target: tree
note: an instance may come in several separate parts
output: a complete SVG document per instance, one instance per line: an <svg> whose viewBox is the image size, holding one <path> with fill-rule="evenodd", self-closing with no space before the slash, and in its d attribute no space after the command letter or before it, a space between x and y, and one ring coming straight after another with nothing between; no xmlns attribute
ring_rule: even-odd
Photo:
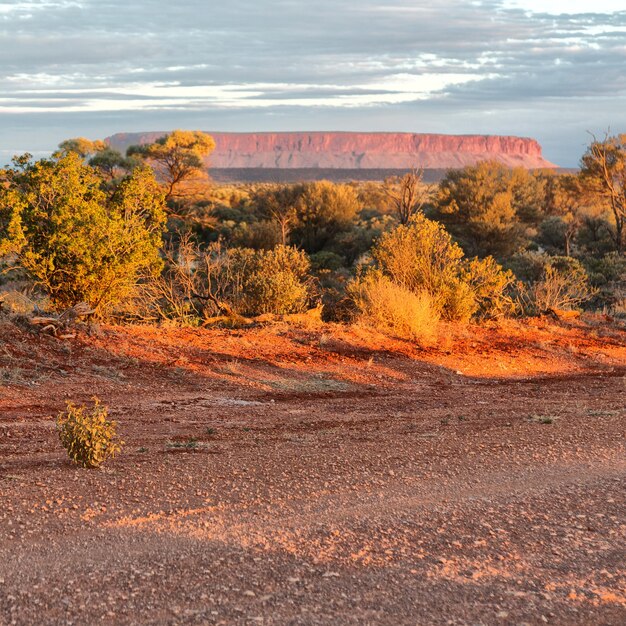
<svg viewBox="0 0 626 626"><path fill-rule="evenodd" d="M568 174L564 175L552 174L545 177L545 187L546 209L548 215L539 226L539 243L548 249L553 247L559 254L562 250L567 257L571 256L574 240L583 222L585 214L578 176Z"/></svg>
<svg viewBox="0 0 626 626"><path fill-rule="evenodd" d="M526 221L534 220L535 182L526 171L510 170L497 162L486 161L460 170L450 170L440 183L434 216L443 222L469 255L506 257L524 247L528 239ZM524 189L527 185L532 186L532 190Z"/></svg>
<svg viewBox="0 0 626 626"><path fill-rule="evenodd" d="M108 147L104 141L98 140L93 141L83 137L78 137L65 140L58 145L58 149L53 155L54 158L61 158L68 155L70 153L75 153L84 159L85 158L100 151L104 150Z"/></svg>
<svg viewBox="0 0 626 626"><path fill-rule="evenodd" d="M118 151L112 148L103 141L99 140L92 141L83 137L78 137L65 140L59 144L57 151L53 154L53 158L61 158L71 153L75 153L99 171L106 180L112 181L130 172L138 163L136 159L126 158Z"/></svg>
<svg viewBox="0 0 626 626"><path fill-rule="evenodd" d="M626 199L626 134L611 136L607 134L603 141L598 141L595 137L582 158L581 163L580 179L583 186L588 192L602 199L610 208L614 221L615 232L614 237L615 245L619 254L623 254L625 249Z"/></svg>
<svg viewBox="0 0 626 626"><path fill-rule="evenodd" d="M105 148L96 152L88 161L89 165L96 169L106 179L111 182L128 173L139 164L137 160L130 157L125 157L118 151L106 146Z"/></svg>
<svg viewBox="0 0 626 626"><path fill-rule="evenodd" d="M544 171L532 172L520 166L506 171L505 176L512 195L512 206L515 212L515 218L522 224L532 227L537 226L543 219L546 209L546 190L547 180L553 173Z"/></svg>
<svg viewBox="0 0 626 626"><path fill-rule="evenodd" d="M343 184L334 184L328 181L319 181L298 185L295 190L298 198L296 206L298 225L294 232L297 243L309 253L314 253L323 249L336 234L349 229L356 215L361 208L357 193L353 187Z"/></svg>
<svg viewBox="0 0 626 626"><path fill-rule="evenodd" d="M127 157L137 157L146 161L155 171L158 179L164 182L166 189L165 197L168 201L179 194L182 184L191 180L206 177L204 158L210 154L216 146L212 137L205 133L198 131L190 131L177 130L158 139L155 143L129 147L127 151Z"/></svg>
<svg viewBox="0 0 626 626"><path fill-rule="evenodd" d="M288 245L289 236L294 225L297 220L297 213L298 191L296 187L285 185L271 185L262 187L254 193L251 199L252 203L256 206L260 215L269 219L277 224L280 229L281 237L281 242L283 246Z"/></svg>
<svg viewBox="0 0 626 626"><path fill-rule="evenodd" d="M386 196L392 205L401 225L405 225L409 222L411 217L422 209L430 194L430 190L423 184L423 169L414 168L403 176L390 177L385 180L383 188Z"/></svg>
<svg viewBox="0 0 626 626"><path fill-rule="evenodd" d="M100 312L105 312L131 295L140 277L157 273L162 265L159 254L164 225L163 194L151 171L146 168L138 168L120 182L112 195L104 192L102 178L76 153L70 152L56 160L43 160L33 163L18 163L3 173L4 184L0 189L0 214L10 213L10 228L0 235L0 250L15 254L19 265L45 291L56 308L67 308L84 301Z"/></svg>

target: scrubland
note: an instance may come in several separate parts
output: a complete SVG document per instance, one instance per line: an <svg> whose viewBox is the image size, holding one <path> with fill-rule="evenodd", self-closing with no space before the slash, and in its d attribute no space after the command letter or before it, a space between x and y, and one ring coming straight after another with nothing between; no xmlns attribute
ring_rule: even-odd
<svg viewBox="0 0 626 626"><path fill-rule="evenodd" d="M68 139L51 158L35 162L25 154L0 174L0 624L134 623L297 624L623 624L626 620L626 492L626 389L624 137L609 137L588 147L577 175L511 170L493 162L448 172L436 188L425 184L418 169L380 183L214 186L200 168L214 141L201 133L178 132L121 156L102 142Z"/></svg>

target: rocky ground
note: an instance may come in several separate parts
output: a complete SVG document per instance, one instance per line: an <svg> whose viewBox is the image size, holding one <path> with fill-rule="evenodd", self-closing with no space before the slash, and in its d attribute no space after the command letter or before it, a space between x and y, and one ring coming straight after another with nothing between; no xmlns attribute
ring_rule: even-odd
<svg viewBox="0 0 626 626"><path fill-rule="evenodd" d="M571 624L626 624L626 332L600 318L568 324L543 320L486 327L448 328L437 345L425 350L363 330L329 326L295 329L277 325L245 331L222 331L103 327L67 340L33 334L26 325L0 321L0 624ZM125 442L122 454L99 471L72 467L58 441L53 420L68 398L81 403L96 394L109 406Z"/></svg>

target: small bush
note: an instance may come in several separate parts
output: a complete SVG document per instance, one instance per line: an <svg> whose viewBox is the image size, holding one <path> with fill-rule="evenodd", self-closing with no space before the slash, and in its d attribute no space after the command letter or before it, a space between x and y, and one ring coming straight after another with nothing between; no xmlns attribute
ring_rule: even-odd
<svg viewBox="0 0 626 626"><path fill-rule="evenodd" d="M439 316L431 296L424 290L418 293L414 293L396 284L377 270L371 270L349 284L347 289L357 309L357 319L382 330L403 338L415 340L421 343L427 343L435 340Z"/></svg>
<svg viewBox="0 0 626 626"><path fill-rule="evenodd" d="M595 291L590 284L588 276L582 264L577 260L571 257L551 256L545 254L529 252L517 255L511 259L511 265L518 278L522 281L519 287L519 298L524 311L529 314L540 314L552 309L568 310L576 308L591 299Z"/></svg>
<svg viewBox="0 0 626 626"><path fill-rule="evenodd" d="M509 270L504 270L491 256L483 259L476 258L467 262L463 271L463 281L468 284L473 293L477 308L477 315L482 318L495 318L511 316L516 313L518 307L512 292L514 286L516 282L515 275Z"/></svg>
<svg viewBox="0 0 626 626"><path fill-rule="evenodd" d="M92 409L82 406L77 406L70 402L67 403L66 411L59 414L57 418L57 424L60 440L72 461L85 468L96 468L119 452L123 443L116 440L116 422L108 420L108 410L106 406L101 405L98 399L94 397L94 405Z"/></svg>
<svg viewBox="0 0 626 626"><path fill-rule="evenodd" d="M246 313L253 314L273 313L278 314L300 313L306 309L310 293L310 285L307 279L310 268L310 263L305 253L291 247L280 245L271 250L257 252L249 274L246 278L245 290L246 298Z"/></svg>

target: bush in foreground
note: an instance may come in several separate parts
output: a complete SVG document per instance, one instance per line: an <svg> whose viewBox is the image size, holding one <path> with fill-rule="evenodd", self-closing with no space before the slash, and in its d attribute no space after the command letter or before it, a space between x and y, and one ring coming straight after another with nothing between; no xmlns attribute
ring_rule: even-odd
<svg viewBox="0 0 626 626"><path fill-rule="evenodd" d="M116 433L117 423L108 419L108 410L106 406L101 405L98 399L94 397L94 407L90 409L84 406L77 406L70 402L67 403L66 411L60 413L57 418L57 425L60 440L72 461L85 468L96 468L119 452L123 443L117 440Z"/></svg>

